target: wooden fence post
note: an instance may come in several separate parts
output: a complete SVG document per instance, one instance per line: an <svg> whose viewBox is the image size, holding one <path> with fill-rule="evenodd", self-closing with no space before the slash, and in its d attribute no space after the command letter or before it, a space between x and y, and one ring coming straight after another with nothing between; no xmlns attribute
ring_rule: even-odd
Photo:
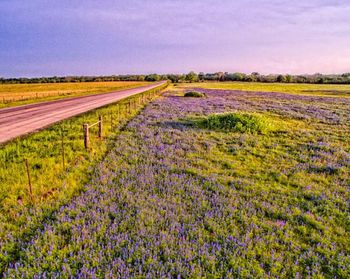
<svg viewBox="0 0 350 279"><path fill-rule="evenodd" d="M29 192L31 201L33 201L33 196L32 187L30 173L28 161L28 159L25 159L25 164L27 173L28 181Z"/></svg>
<svg viewBox="0 0 350 279"><path fill-rule="evenodd" d="M113 124L114 121L114 118L112 112L110 115L111 126L110 124L111 128L111 132L113 129L114 124L113 126L114 122Z"/></svg>
<svg viewBox="0 0 350 279"><path fill-rule="evenodd" d="M101 140L102 136L102 128L103 126L102 121L102 117L100 114L99 118L98 131L98 136Z"/></svg>
<svg viewBox="0 0 350 279"><path fill-rule="evenodd" d="M64 135L62 130L61 139L61 146L62 158L62 162L63 170L65 170L65 158L64 143Z"/></svg>
<svg viewBox="0 0 350 279"><path fill-rule="evenodd" d="M84 124L83 126L84 136L84 145L85 149L88 149L89 147L89 128L88 124Z"/></svg>

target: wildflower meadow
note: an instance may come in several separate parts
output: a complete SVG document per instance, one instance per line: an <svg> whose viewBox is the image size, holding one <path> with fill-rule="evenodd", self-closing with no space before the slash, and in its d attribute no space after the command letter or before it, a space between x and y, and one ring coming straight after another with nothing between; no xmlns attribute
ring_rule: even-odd
<svg viewBox="0 0 350 279"><path fill-rule="evenodd" d="M120 132L107 156L96 166L92 180L80 195L62 207L34 233L30 240L21 242L16 260L7 266L4 276L11 278L164 278L350 278L350 225L349 221L350 153L350 107L349 98L288 94L190 88L203 94L199 97L184 97L184 89L170 90L151 103Z"/></svg>

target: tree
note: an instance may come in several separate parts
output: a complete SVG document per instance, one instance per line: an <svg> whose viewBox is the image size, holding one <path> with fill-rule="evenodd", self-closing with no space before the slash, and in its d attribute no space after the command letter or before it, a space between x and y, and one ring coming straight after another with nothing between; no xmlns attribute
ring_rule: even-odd
<svg viewBox="0 0 350 279"><path fill-rule="evenodd" d="M218 81L225 81L225 73L223 72L219 72L217 73L218 79Z"/></svg>
<svg viewBox="0 0 350 279"><path fill-rule="evenodd" d="M293 81L293 77L291 75L287 74L285 77L285 79L287 83L291 83Z"/></svg>
<svg viewBox="0 0 350 279"><path fill-rule="evenodd" d="M324 83L324 79L325 78L321 77L317 79L317 83L322 84Z"/></svg>
<svg viewBox="0 0 350 279"><path fill-rule="evenodd" d="M253 73L245 77L245 81L250 82L256 82L257 80L257 75Z"/></svg>
<svg viewBox="0 0 350 279"><path fill-rule="evenodd" d="M174 74L170 74L167 76L167 80L168 79L173 83L178 83L179 81L179 76Z"/></svg>
<svg viewBox="0 0 350 279"><path fill-rule="evenodd" d="M147 75L145 78L145 81L159 81L160 79L159 75L155 74L149 74L151 75Z"/></svg>
<svg viewBox="0 0 350 279"><path fill-rule="evenodd" d="M245 77L246 76L242 73L241 73L238 72L234 73L232 77L233 81L243 81Z"/></svg>
<svg viewBox="0 0 350 279"><path fill-rule="evenodd" d="M198 76L199 80L202 81L205 79L205 74L202 72L200 72Z"/></svg>
<svg viewBox="0 0 350 279"><path fill-rule="evenodd" d="M198 75L194 72L192 71L186 75L185 80L191 82L195 82L199 81Z"/></svg>
<svg viewBox="0 0 350 279"><path fill-rule="evenodd" d="M286 82L286 79L284 75L278 75L276 81L282 83Z"/></svg>

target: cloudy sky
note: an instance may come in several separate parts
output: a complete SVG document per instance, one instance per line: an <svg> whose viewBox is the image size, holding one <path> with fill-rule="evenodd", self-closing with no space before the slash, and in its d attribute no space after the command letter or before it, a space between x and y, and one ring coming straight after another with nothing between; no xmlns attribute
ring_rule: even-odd
<svg viewBox="0 0 350 279"><path fill-rule="evenodd" d="M23 76L121 74L130 73L183 73L191 70L208 72L223 71L248 73L255 71L262 73L337 73L350 72L350 0L310 0L306 1L292 0L171 0L59 0L0 0L0 76L6 77Z"/></svg>

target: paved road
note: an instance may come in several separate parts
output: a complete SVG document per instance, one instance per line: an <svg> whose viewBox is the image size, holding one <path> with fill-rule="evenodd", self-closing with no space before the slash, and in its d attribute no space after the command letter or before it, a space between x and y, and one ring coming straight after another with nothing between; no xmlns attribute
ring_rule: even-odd
<svg viewBox="0 0 350 279"><path fill-rule="evenodd" d="M158 86L164 82L131 89L108 93L63 99L55 101L45 102L15 107L0 109L0 144L15 138L38 130L57 122L106 105L136 94L138 94Z"/></svg>

